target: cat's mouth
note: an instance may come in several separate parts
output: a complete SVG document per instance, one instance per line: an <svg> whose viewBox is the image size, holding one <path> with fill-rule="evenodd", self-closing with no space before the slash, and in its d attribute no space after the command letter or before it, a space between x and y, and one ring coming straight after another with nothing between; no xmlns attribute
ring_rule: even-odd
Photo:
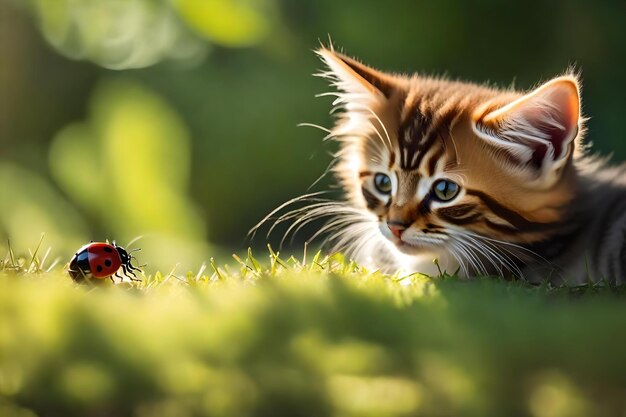
<svg viewBox="0 0 626 417"><path fill-rule="evenodd" d="M417 239L409 241L406 241L402 239L395 238L392 241L398 250L406 254L413 254L422 253L426 250L431 250L435 248L443 246L445 243L445 239L425 238Z"/></svg>
<svg viewBox="0 0 626 417"><path fill-rule="evenodd" d="M382 223L379 228L383 236L392 243L400 252L411 255L422 253L426 251L442 247L447 243L447 235L432 233L426 233L414 231L409 229L399 237L391 233L385 223Z"/></svg>

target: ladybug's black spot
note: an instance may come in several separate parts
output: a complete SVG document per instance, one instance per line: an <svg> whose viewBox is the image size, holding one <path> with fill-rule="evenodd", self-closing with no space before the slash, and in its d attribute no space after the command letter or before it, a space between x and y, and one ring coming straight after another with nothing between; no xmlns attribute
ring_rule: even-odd
<svg viewBox="0 0 626 417"><path fill-rule="evenodd" d="M96 269L97 269L97 272L102 272L103 269L101 265L98 265Z"/></svg>
<svg viewBox="0 0 626 417"><path fill-rule="evenodd" d="M112 263L110 259L106 259L104 263L106 267L110 267L112 264Z"/></svg>
<svg viewBox="0 0 626 417"><path fill-rule="evenodd" d="M106 252L112 253L113 251L114 250L110 247L106 246L102 249Z"/></svg>

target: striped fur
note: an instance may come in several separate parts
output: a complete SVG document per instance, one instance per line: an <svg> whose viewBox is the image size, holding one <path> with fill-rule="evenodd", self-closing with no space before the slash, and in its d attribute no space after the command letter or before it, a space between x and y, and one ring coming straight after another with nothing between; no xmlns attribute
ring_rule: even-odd
<svg viewBox="0 0 626 417"><path fill-rule="evenodd" d="M586 156L582 142L584 119L580 112L579 81L573 74L558 77L527 93L416 75L392 75L375 70L331 49L321 48L318 53L329 70L321 74L336 88L334 105L341 110L336 124L329 135L342 144L334 170L347 195L347 200L327 226L333 240L357 260L385 270L401 269L434 273L433 258L439 259L439 267L452 272L458 269L466 276L489 274L521 277L534 281L546 279L576 283L606 279L620 284L626 272L626 175L623 168L607 168L605 162ZM451 181L460 187L458 194L448 202L438 198L433 187L441 180ZM391 179L391 192L385 194L376 187L376 174L385 174Z"/></svg>

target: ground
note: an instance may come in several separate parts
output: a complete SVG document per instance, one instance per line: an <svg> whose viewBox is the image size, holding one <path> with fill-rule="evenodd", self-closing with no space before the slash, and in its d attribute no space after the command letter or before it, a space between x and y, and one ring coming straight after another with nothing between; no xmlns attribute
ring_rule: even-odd
<svg viewBox="0 0 626 417"><path fill-rule="evenodd" d="M230 266L208 265L207 269L181 276L158 274L146 277L138 284L74 285L60 265L47 272L37 256L20 258L10 252L0 267L0 416L379 416L531 416L542 417L623 415L626 408L626 303L622 289L600 285L571 288L554 288L492 278L462 280L455 277L391 276L365 270L338 255L283 259L271 252L255 258L235 259Z"/></svg>

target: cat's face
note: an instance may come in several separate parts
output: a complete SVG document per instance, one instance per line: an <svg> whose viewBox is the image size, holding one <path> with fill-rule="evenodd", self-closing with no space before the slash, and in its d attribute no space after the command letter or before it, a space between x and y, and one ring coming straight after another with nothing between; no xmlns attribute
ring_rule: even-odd
<svg viewBox="0 0 626 417"><path fill-rule="evenodd" d="M574 76L564 76L552 80L526 95L510 90L500 90L469 84L416 76L408 77L381 73L333 51L323 49L318 52L330 69L323 75L332 79L338 90L336 103L343 111L332 133L341 143L340 162L335 170L353 206L361 209L391 246L408 255L451 249L461 252L490 242L533 243L549 237L576 191L572 161L579 142L580 108L578 82Z"/></svg>

